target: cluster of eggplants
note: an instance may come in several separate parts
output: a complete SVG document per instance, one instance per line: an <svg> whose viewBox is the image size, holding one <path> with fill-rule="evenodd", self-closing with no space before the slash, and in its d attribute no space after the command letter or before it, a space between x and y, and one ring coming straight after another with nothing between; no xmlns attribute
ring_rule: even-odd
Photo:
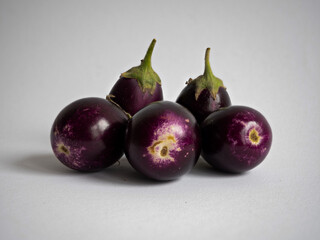
<svg viewBox="0 0 320 240"><path fill-rule="evenodd" d="M111 165L120 159L124 152L126 131L129 118L145 106L154 101L159 101L163 99L160 77L153 70L151 66L151 57L156 41L154 38L140 66L132 68L121 75L109 94L106 99L98 98L86 98L78 100L68 105L59 113L54 122L52 127L50 136L52 149L57 158L66 166L75 170L88 172L93 171L98 171Z"/></svg>
<svg viewBox="0 0 320 240"><path fill-rule="evenodd" d="M254 109L244 106L231 106L231 101L222 80L214 76L211 69L209 58L210 48L207 48L205 55L205 67L204 74L193 80L189 79L186 86L177 98L176 102L184 106L191 111L196 118L201 127L202 145L201 156L211 165L218 170L233 173L240 173L250 170L255 167L263 161L267 155L270 149L272 141L272 132L269 123L261 113Z"/></svg>
<svg viewBox="0 0 320 240"><path fill-rule="evenodd" d="M222 81L213 75L209 61L210 48L206 49L204 74L193 80L189 80L186 86L178 97L176 102L162 101L163 97L160 78L151 66L151 56L157 40L153 39L144 58L139 66L132 68L121 74L119 79L114 85L106 99L98 98L86 98L78 100L68 105L59 113L54 122L51 131L51 144L54 154L64 165L75 170L89 172L104 169L119 160L124 152L131 166L142 174L150 178L158 180L173 180L189 172L196 163L200 155L215 168L219 170L233 172L241 172L249 170L261 163L268 153L271 145L272 137L271 128L262 114L251 108L239 106L231 106L230 98Z"/></svg>

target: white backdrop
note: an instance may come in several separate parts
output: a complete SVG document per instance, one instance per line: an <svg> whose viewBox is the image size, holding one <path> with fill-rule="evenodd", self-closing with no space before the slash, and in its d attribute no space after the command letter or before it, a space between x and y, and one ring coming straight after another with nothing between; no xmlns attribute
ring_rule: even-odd
<svg viewBox="0 0 320 240"><path fill-rule="evenodd" d="M319 213L320 187L319 137L320 131L319 97L320 55L320 1L110 1L1 1L0 6L0 155L0 239L7 239L112 239L194 239L315 239L320 233ZM273 129L274 139L272 149L264 162L255 169L244 175L228 176L213 172L201 158L191 173L176 181L156 184L142 178L122 159L120 164L98 173L80 174L67 169L55 159L50 148L49 135L51 124L61 109L71 102L82 97L94 96L105 97L121 73L139 64L153 38L157 39L152 61L154 69L162 80L165 99L174 101L190 76L194 78L203 73L205 48L211 47L211 63L214 74L225 82L234 105L245 105L255 108L264 114Z"/></svg>

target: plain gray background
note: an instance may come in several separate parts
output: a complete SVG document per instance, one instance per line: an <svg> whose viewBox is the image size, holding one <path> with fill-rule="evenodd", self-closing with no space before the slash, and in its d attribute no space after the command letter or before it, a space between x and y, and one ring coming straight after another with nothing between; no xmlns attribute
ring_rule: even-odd
<svg viewBox="0 0 320 240"><path fill-rule="evenodd" d="M7 239L213 239L316 239L320 233L319 208L320 194L319 128L320 86L320 6L319 1L103 1L1 1L0 6L0 155L0 239ZM205 48L211 47L211 63L214 74L224 80L234 105L246 105L257 109L265 115L273 129L274 140L270 153L262 164L247 174L232 176L215 173L201 158L192 172L176 181L158 184L145 180L130 167L124 158L117 164L102 172L90 174L80 174L66 168L53 156L49 140L50 127L55 117L64 106L77 99L89 96L105 97L121 73L139 64L153 38L157 39L152 61L154 69L162 79L165 99L174 101L190 76L194 78L203 73Z"/></svg>

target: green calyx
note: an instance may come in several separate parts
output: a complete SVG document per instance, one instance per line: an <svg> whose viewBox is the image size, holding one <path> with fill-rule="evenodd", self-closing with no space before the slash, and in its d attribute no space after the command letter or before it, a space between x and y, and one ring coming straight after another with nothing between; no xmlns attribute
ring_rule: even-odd
<svg viewBox="0 0 320 240"><path fill-rule="evenodd" d="M121 77L130 78L136 79L139 85L143 92L148 91L152 94L154 93L156 87L156 83L160 84L161 86L161 81L157 73L152 69L151 62L151 58L152 54L156 41L154 38L151 43L143 60L141 60L141 64L139 66L129 69L128 71L121 74Z"/></svg>
<svg viewBox="0 0 320 240"><path fill-rule="evenodd" d="M215 99L220 87L225 88L225 87L222 80L214 76L212 72L209 60L210 48L206 48L205 59L205 67L204 74L200 76L193 80L190 80L186 83L191 84L189 83L195 84L196 88L195 93L195 99L197 100L201 93L204 89L208 89L212 97Z"/></svg>

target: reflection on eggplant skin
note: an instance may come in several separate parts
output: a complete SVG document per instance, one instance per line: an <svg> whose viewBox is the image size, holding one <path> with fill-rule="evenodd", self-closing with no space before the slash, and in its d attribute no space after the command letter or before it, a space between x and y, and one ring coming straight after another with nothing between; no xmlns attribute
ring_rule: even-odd
<svg viewBox="0 0 320 240"><path fill-rule="evenodd" d="M98 120L97 123L92 126L91 129L92 138L94 139L100 137L109 126L110 124L106 119L102 118Z"/></svg>

